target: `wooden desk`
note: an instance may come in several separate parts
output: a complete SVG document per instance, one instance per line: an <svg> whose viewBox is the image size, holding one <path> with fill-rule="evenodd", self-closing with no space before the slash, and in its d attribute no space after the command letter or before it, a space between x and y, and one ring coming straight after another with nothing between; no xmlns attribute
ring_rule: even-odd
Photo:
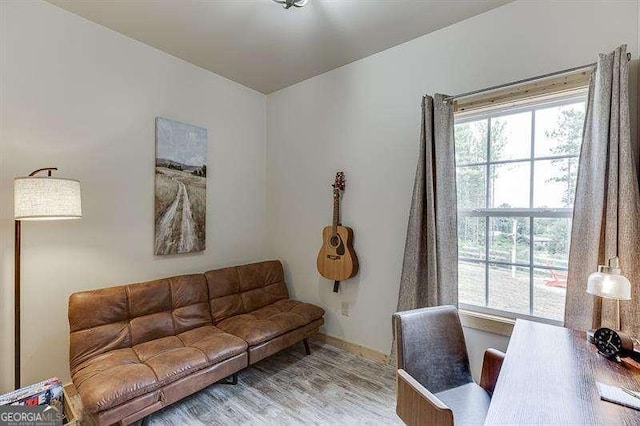
<svg viewBox="0 0 640 426"><path fill-rule="evenodd" d="M586 341L584 332L522 320L518 320L515 325L486 419L485 425L534 424L565 425L603 424L618 425L640 425L640 411L600 400L595 382L627 387L633 390L640 390L640 371L611 361L597 354L595 347Z"/></svg>

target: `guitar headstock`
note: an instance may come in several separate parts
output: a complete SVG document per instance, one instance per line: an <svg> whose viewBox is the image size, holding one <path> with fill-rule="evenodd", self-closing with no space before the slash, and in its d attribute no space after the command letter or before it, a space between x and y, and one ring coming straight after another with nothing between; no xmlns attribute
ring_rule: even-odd
<svg viewBox="0 0 640 426"><path fill-rule="evenodd" d="M334 183L332 184L334 195L334 196L338 196L340 195L340 191L344 191L345 189L345 176L344 172L337 172L336 175Z"/></svg>

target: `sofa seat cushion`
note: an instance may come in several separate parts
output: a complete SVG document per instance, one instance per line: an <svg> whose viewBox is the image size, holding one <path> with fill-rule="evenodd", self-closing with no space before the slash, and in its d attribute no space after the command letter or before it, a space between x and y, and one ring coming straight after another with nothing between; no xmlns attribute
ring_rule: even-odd
<svg viewBox="0 0 640 426"><path fill-rule="evenodd" d="M178 337L174 336L168 336L136 345L132 348L140 360L152 369L161 385L170 383L192 372L199 370L208 366L209 362L206 356L201 350L191 347L186 347Z"/></svg>
<svg viewBox="0 0 640 426"><path fill-rule="evenodd" d="M218 328L211 326L204 326L179 334L178 336L185 346L196 348L204 353L210 364L215 364L226 360L247 351L247 343L240 338L224 332Z"/></svg>
<svg viewBox="0 0 640 426"><path fill-rule="evenodd" d="M288 299L282 299L274 303L249 313L230 317L216 324L217 327L244 340L251 346L258 345L288 332L304 326L324 316L324 310L317 306Z"/></svg>
<svg viewBox="0 0 640 426"><path fill-rule="evenodd" d="M109 409L168 384L199 370L219 363L247 351L247 343L240 338L226 333L214 326L204 326L181 333L177 336L169 336L136 345L132 348L127 348L110 351L90 359L79 366L73 375L73 381L88 412L93 413Z"/></svg>
<svg viewBox="0 0 640 426"><path fill-rule="evenodd" d="M130 348L124 348L105 353L91 359L78 366L73 376L73 381L80 395L85 409L89 412L96 412L108 409L146 393L158 387L158 381L152 368L141 362L135 352Z"/></svg>

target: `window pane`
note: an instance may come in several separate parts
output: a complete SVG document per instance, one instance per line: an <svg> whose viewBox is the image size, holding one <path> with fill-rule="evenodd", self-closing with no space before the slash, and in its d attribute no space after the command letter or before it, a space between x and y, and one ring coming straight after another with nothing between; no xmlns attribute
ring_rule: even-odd
<svg viewBox="0 0 640 426"><path fill-rule="evenodd" d="M491 166L490 188L490 207L497 208L528 208L530 204L530 162L518 162L514 163L500 164Z"/></svg>
<svg viewBox="0 0 640 426"><path fill-rule="evenodd" d="M527 218L520 218L490 217L489 240L489 256L491 260L513 263L524 263L529 264L529 239L530 231L529 226L530 220Z"/></svg>
<svg viewBox="0 0 640 426"><path fill-rule="evenodd" d="M531 157L531 112L525 112L516 114L502 116L491 119L491 161L501 160L522 159Z"/></svg>
<svg viewBox="0 0 640 426"><path fill-rule="evenodd" d="M568 258L571 227L571 220L568 218L534 218L534 264L544 266L566 268L568 267Z"/></svg>
<svg viewBox="0 0 640 426"><path fill-rule="evenodd" d="M481 163L486 162L487 152L487 119L455 125L455 146L456 160L457 164Z"/></svg>
<svg viewBox="0 0 640 426"><path fill-rule="evenodd" d="M486 219L477 217L458 217L458 249L459 257L464 258L477 259L484 260L485 256L485 241Z"/></svg>
<svg viewBox="0 0 640 426"><path fill-rule="evenodd" d="M574 203L578 164L578 157L570 158L551 160L538 160L534 162L534 207L539 208L572 208Z"/></svg>
<svg viewBox="0 0 640 426"><path fill-rule="evenodd" d="M542 157L560 155L579 155L583 130L585 110L585 102L580 102L574 104L537 110L535 118L535 157Z"/></svg>
<svg viewBox="0 0 640 426"><path fill-rule="evenodd" d="M532 208L563 209L568 213L573 208L578 164L585 114L585 101L552 107L546 101L525 112L521 109L503 110L500 116L492 117L490 112L483 116L476 116L475 121L456 124L455 128L458 196L459 291L459 302L517 314L532 315L561 321L563 317L571 226L571 217L539 218L525 210ZM491 217L469 217L469 210L493 209L483 214ZM526 266L511 266L515 263Z"/></svg>
<svg viewBox="0 0 640 426"><path fill-rule="evenodd" d="M524 314L529 314L529 285L530 279L529 268L494 265L489 264L489 307L495 309Z"/></svg>
<svg viewBox="0 0 640 426"><path fill-rule="evenodd" d="M556 320L562 321L564 317L564 307L566 292L566 271L555 270L534 269L534 294L533 315Z"/></svg>
<svg viewBox="0 0 640 426"><path fill-rule="evenodd" d="M484 208L486 204L486 166L465 166L456 168L457 180L458 209L471 209Z"/></svg>
<svg viewBox="0 0 640 426"><path fill-rule="evenodd" d="M459 302L479 306L485 306L485 264L480 263L460 261L458 265L458 272Z"/></svg>

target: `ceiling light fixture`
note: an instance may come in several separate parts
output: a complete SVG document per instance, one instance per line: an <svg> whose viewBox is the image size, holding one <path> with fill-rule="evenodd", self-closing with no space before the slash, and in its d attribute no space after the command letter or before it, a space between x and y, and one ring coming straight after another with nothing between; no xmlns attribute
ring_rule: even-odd
<svg viewBox="0 0 640 426"><path fill-rule="evenodd" d="M285 9L289 9L293 6L299 8L303 7L307 4L309 0L273 0L275 3L282 4Z"/></svg>

